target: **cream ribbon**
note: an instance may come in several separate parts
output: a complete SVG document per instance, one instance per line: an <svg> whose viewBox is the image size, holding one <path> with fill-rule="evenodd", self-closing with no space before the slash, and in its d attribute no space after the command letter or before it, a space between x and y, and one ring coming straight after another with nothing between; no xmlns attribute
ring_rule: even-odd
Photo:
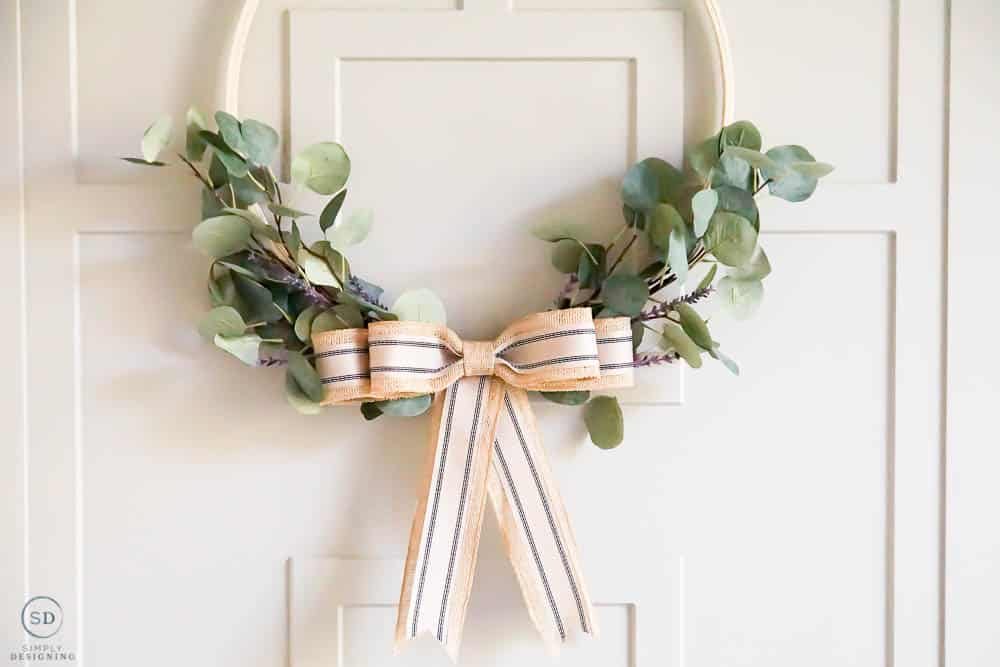
<svg viewBox="0 0 1000 667"><path fill-rule="evenodd" d="M428 631L441 643L456 661L475 567L487 494L498 518L507 549L532 620L553 653L575 631L596 635L595 621L568 518L544 455L526 391L572 391L629 387L633 381L633 350L629 318L593 319L589 308L536 313L512 324L495 341L464 341L444 326L413 322L377 322L365 328L324 332L313 337L317 368L325 388L324 405L343 404L435 394L429 451L412 526L397 619L396 647Z"/></svg>

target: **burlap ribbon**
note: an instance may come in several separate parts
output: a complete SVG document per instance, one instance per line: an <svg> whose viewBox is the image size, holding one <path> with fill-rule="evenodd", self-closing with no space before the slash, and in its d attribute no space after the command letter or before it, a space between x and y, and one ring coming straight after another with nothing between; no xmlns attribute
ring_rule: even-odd
<svg viewBox="0 0 1000 667"><path fill-rule="evenodd" d="M631 324L627 318L593 320L589 308L537 313L513 323L494 342L464 341L444 326L413 322L377 322L366 328L324 332L313 337L318 370L325 387L324 404L343 404L435 394L428 461L423 476L411 532L397 620L396 646L427 631L443 644L453 660L457 657L475 566L487 492L495 512L531 618L554 653L572 631L596 634L595 621L568 518L542 450L526 390L573 391L631 386L633 379Z"/></svg>

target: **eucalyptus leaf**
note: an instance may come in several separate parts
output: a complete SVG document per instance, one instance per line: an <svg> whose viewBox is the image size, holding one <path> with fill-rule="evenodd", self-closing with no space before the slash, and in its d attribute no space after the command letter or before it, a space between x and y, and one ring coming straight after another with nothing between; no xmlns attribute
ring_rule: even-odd
<svg viewBox="0 0 1000 667"><path fill-rule="evenodd" d="M288 371L306 396L313 402L320 402L323 398L323 386L319 375L311 363L299 351L288 351Z"/></svg>
<svg viewBox="0 0 1000 667"><path fill-rule="evenodd" d="M342 146L332 142L322 142L307 147L294 158L291 168L292 181L322 195L331 195L341 190L348 180L351 165L350 160Z"/></svg>
<svg viewBox="0 0 1000 667"><path fill-rule="evenodd" d="M274 304L272 292L257 281L235 272L232 277L235 290L245 307L243 314L250 323L265 322L272 322L283 318L285 314Z"/></svg>
<svg viewBox="0 0 1000 667"><path fill-rule="evenodd" d="M818 179L825 177L832 173L836 169L831 165L826 163L816 162L793 162L788 166L793 170L807 177Z"/></svg>
<svg viewBox="0 0 1000 667"><path fill-rule="evenodd" d="M275 241L280 239L277 228L269 224L262 218L254 212L249 210L236 208L227 207L222 210L227 214L238 216L244 220L250 225L252 233L260 237Z"/></svg>
<svg viewBox="0 0 1000 667"><path fill-rule="evenodd" d="M374 212L370 209L359 209L354 211L338 224L328 231L326 236L333 248L342 249L361 243L368 235L373 224Z"/></svg>
<svg viewBox="0 0 1000 667"><path fill-rule="evenodd" d="M683 223L679 226L675 226L670 233L667 257L669 266L676 276L679 284L684 285L687 280L689 267L686 237L686 229Z"/></svg>
<svg viewBox="0 0 1000 667"><path fill-rule="evenodd" d="M553 403L566 406L579 406L585 404L590 398L592 392L586 391L574 391L544 392L539 392L543 398Z"/></svg>
<svg viewBox="0 0 1000 667"><path fill-rule="evenodd" d="M170 116L161 116L150 126L145 130L141 143L141 153L144 160L148 163L155 162L160 153L170 144L173 121Z"/></svg>
<svg viewBox="0 0 1000 667"><path fill-rule="evenodd" d="M754 168L760 170L771 170L775 172L780 172L782 168L770 158L766 155L761 153L757 150L746 148L739 146L731 146L726 148L724 154L744 161Z"/></svg>
<svg viewBox="0 0 1000 667"><path fill-rule="evenodd" d="M269 126L257 120L247 119L240 126L247 157L254 163L260 165L268 165L275 159L280 140L277 132Z"/></svg>
<svg viewBox="0 0 1000 667"><path fill-rule="evenodd" d="M203 316L198 325L199 333L208 340L214 340L216 335L232 338L242 335L246 329L246 324L239 312L230 306L223 305L214 308Z"/></svg>
<svg viewBox="0 0 1000 667"><path fill-rule="evenodd" d="M738 280L728 277L719 281L717 288L723 311L736 320L745 320L751 318L758 310L763 300L764 290L762 282L758 280Z"/></svg>
<svg viewBox="0 0 1000 667"><path fill-rule="evenodd" d="M606 450L613 449L622 444L624 437L624 420L622 410L616 398L609 396L599 396L587 403L584 409L584 419L592 442L600 448Z"/></svg>
<svg viewBox="0 0 1000 667"><path fill-rule="evenodd" d="M733 213L718 211L712 218L704 239L705 247L723 264L729 266L739 266L745 264L752 257L757 241L757 232L747 219Z"/></svg>
<svg viewBox="0 0 1000 667"><path fill-rule="evenodd" d="M692 199L692 205L694 233L697 238L701 238L705 234L710 220L717 208L719 203L719 194L715 190L709 189L704 189L696 193Z"/></svg>
<svg viewBox="0 0 1000 667"><path fill-rule="evenodd" d="M607 251L604 246L596 244L588 244L581 253L576 273L582 287L590 289L598 287L603 279L607 269Z"/></svg>
<svg viewBox="0 0 1000 667"><path fill-rule="evenodd" d="M147 161L141 158L129 157L121 157L120 159L127 162L143 166L162 167L167 166L167 163L159 160Z"/></svg>
<svg viewBox="0 0 1000 667"><path fill-rule="evenodd" d="M249 172L249 168L245 159L231 149L222 138L219 134L204 130L197 134L208 144L212 146L214 155L225 169L228 174L239 178L246 177ZM214 177L212 177L213 184L217 186L222 183Z"/></svg>
<svg viewBox="0 0 1000 667"><path fill-rule="evenodd" d="M284 217L295 219L312 216L313 215L281 204L270 203L266 206L275 216Z"/></svg>
<svg viewBox="0 0 1000 667"><path fill-rule="evenodd" d="M692 170L701 178L703 183L709 183L712 172L717 165L721 154L720 141L721 133L698 144L688 152L688 162Z"/></svg>
<svg viewBox="0 0 1000 667"><path fill-rule="evenodd" d="M383 415L382 411L378 407L374 402L366 402L361 404L360 410L363 416L366 421L372 421Z"/></svg>
<svg viewBox="0 0 1000 667"><path fill-rule="evenodd" d="M656 205L649 213L646 230L649 236L650 242L664 254L668 252L672 235L675 230L682 229L685 224L682 217L675 207L669 204L662 203Z"/></svg>
<svg viewBox="0 0 1000 667"><path fill-rule="evenodd" d="M347 193L347 189L343 190L328 202L321 213L319 220L320 229L324 232L333 226L345 200Z"/></svg>
<svg viewBox="0 0 1000 667"><path fill-rule="evenodd" d="M697 288L698 291L704 290L711 286L718 272L718 264L712 264L711 268L701 280Z"/></svg>
<svg viewBox="0 0 1000 667"><path fill-rule="evenodd" d="M704 364L701 358L702 348L695 343L681 327L671 323L669 323L664 326L662 334L664 347L673 350L685 360L689 366L696 369L701 367Z"/></svg>
<svg viewBox="0 0 1000 667"><path fill-rule="evenodd" d="M552 247L550 256L552 265L561 273L566 274L573 274L577 272L584 252L583 248L579 243L574 240L565 239L554 243Z"/></svg>
<svg viewBox="0 0 1000 667"><path fill-rule="evenodd" d="M243 157L247 157L247 150L242 133L240 121L233 115L221 110L215 113L215 120L219 130L219 134L231 151Z"/></svg>
<svg viewBox="0 0 1000 667"><path fill-rule="evenodd" d="M727 272L727 276L735 280L750 281L760 281L770 275L772 269L769 260L762 247L758 245L753 255L749 261L743 265L734 268Z"/></svg>
<svg viewBox="0 0 1000 667"><path fill-rule="evenodd" d="M236 357L246 365L256 367L258 362L258 351L262 340L260 336L253 333L238 336L228 337L217 334L213 337L215 345Z"/></svg>
<svg viewBox="0 0 1000 667"><path fill-rule="evenodd" d="M291 224L287 244L286 243L288 251L291 256L299 256L302 249L301 233L297 222L293 220ZM300 260L300 266L302 263Z"/></svg>
<svg viewBox="0 0 1000 667"><path fill-rule="evenodd" d="M762 174L769 182L768 187L771 195L793 202L799 202L807 200L815 192L819 178L815 173L823 173L825 167L807 168L803 165L817 162L808 150L800 146L790 145L775 147L767 152L767 156L778 165L781 170L762 170Z"/></svg>
<svg viewBox="0 0 1000 667"><path fill-rule="evenodd" d="M685 333L700 347L705 350L711 350L717 345L712 339L707 325L696 310L690 305L686 303L680 303L676 308L681 320L681 325Z"/></svg>
<svg viewBox="0 0 1000 667"><path fill-rule="evenodd" d="M346 286L350 279L350 265L345 255L335 248L327 241L320 241L313 245L314 252L322 252L336 279Z"/></svg>
<svg viewBox="0 0 1000 667"><path fill-rule="evenodd" d="M657 158L648 158L631 167L624 178L622 186L622 199L627 206L635 211L648 212L659 203L676 201L679 190L683 184L683 174L664 160Z"/></svg>
<svg viewBox="0 0 1000 667"><path fill-rule="evenodd" d="M752 170L749 164L743 160L735 157L728 153L723 154L713 172L712 185L715 189L721 186L731 186L749 192L752 188Z"/></svg>
<svg viewBox="0 0 1000 667"><path fill-rule="evenodd" d="M447 321L445 306L438 296L429 289L420 288L407 291L400 295L391 308L391 312L398 316L401 321L409 321L426 322L445 325Z"/></svg>
<svg viewBox="0 0 1000 667"><path fill-rule="evenodd" d="M616 312L624 316L635 317L639 315L649 298L649 288L646 281L635 275L617 273L606 280L603 289L603 296L605 304Z"/></svg>
<svg viewBox="0 0 1000 667"><path fill-rule="evenodd" d="M720 348L717 344L709 353L713 358L719 361L734 375L739 376L740 374L740 370L738 364L733 360L721 352Z"/></svg>
<svg viewBox="0 0 1000 667"><path fill-rule="evenodd" d="M749 220L755 229L759 230L759 210L753 195L745 190L729 186L723 185L714 189L718 196L717 210L734 213Z"/></svg>
<svg viewBox="0 0 1000 667"><path fill-rule="evenodd" d="M192 241L196 248L204 254L212 258L220 258L238 252L247 248L250 238L251 228L242 218L232 215L225 215L204 220L196 226L192 232Z"/></svg>
<svg viewBox="0 0 1000 667"><path fill-rule="evenodd" d="M432 403L432 395L420 395L420 396L375 402L375 405L383 415L395 417L414 417L424 414L430 407Z"/></svg>
<svg viewBox="0 0 1000 667"><path fill-rule="evenodd" d="M299 385L290 370L289 368L286 372L285 384L286 392L286 397L290 405L296 409L300 414L309 415L316 415L321 412L322 406L317 402L310 399Z"/></svg>
<svg viewBox="0 0 1000 667"><path fill-rule="evenodd" d="M294 324L294 331L297 338L304 343L308 343L311 337L313 321L322 310L320 306L314 304L301 311L297 317Z"/></svg>
<svg viewBox="0 0 1000 667"><path fill-rule="evenodd" d="M724 150L729 147L740 147L749 149L755 151L760 151L762 147L762 137L755 125L748 121L739 121L726 127L722 132L721 143Z"/></svg>
<svg viewBox="0 0 1000 667"><path fill-rule="evenodd" d="M198 109L191 107L186 114L186 139L185 152L188 159L194 162L198 162L203 158L207 145L199 133L206 128L205 120Z"/></svg>
<svg viewBox="0 0 1000 667"><path fill-rule="evenodd" d="M341 282L335 277L324 256L318 256L306 248L300 248L295 256L298 264L304 271L308 280L315 285L320 285L341 288L342 286Z"/></svg>

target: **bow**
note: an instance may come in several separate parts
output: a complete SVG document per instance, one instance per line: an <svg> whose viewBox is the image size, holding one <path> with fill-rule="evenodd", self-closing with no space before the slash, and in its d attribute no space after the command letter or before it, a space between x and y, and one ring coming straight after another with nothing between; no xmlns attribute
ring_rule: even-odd
<svg viewBox="0 0 1000 667"><path fill-rule="evenodd" d="M498 518L504 540L532 620L554 653L572 630L596 634L594 618L567 515L545 458L526 392L599 390L631 386L634 377L631 326L628 318L593 319L589 308L536 313L515 322L493 341L464 341L445 326L415 322L375 322L366 329L327 331L313 337L317 369L324 385L324 404L342 404L434 394L428 460L420 485L405 567L396 630L396 646L429 631L456 660L474 572L487 494Z"/></svg>

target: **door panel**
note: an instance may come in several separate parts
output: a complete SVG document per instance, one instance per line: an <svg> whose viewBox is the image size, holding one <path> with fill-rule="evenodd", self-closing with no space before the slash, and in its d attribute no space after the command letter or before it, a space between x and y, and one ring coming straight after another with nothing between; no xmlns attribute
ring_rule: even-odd
<svg viewBox="0 0 1000 667"><path fill-rule="evenodd" d="M15 651L25 638L17 614L26 595L52 595L64 607L60 643L76 654L67 664L269 666L388 664L389 639L423 448L422 423L383 420L367 427L350 408L301 419L285 405L279 372L249 370L216 354L191 327L204 305L204 264L187 239L197 214L194 190L178 175L140 173L119 163L151 118L194 102L210 109L221 49L240 3L179 0L171 6L108 1L4 3L2 89L21 101L0 133L24 152L23 168L4 164L2 269L13 299L4 333L12 357L3 406L11 446L4 448L0 527L17 545L0 553L0 649ZM932 666L940 654L945 163L946 3L940 0L822 3L722 2L736 54L739 115L760 121L767 143L804 142L840 169L813 201L795 208L764 201L765 241L775 268L760 317L744 324L713 319L713 330L743 367L738 380L718 368L657 374L627 398L628 443L611 454L590 447L576 415L552 405L536 405L543 437L574 525L605 633L598 645L570 649L565 664ZM331 135L345 141L355 161L350 206L375 208L375 232L353 261L392 288L428 285L446 297L453 326L469 336L489 335L517 314L541 308L560 285L530 227L562 215L605 230L618 224L617 182L630 161L655 153L677 161L685 141L711 130L716 118L712 61L701 15L684 1L516 0L512 8L489 1L263 2L244 61L241 112L284 128L294 148ZM543 660L490 524L471 606L462 664L513 664ZM445 654L417 645L399 664L446 664Z"/></svg>

